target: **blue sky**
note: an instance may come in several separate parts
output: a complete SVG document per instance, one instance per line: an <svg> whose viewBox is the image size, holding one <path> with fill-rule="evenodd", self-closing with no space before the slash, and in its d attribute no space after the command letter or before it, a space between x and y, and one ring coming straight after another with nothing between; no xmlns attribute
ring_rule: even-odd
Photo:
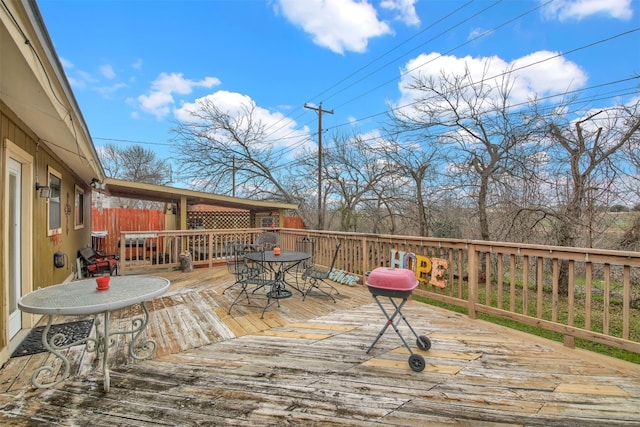
<svg viewBox="0 0 640 427"><path fill-rule="evenodd" d="M329 131L376 133L390 106L400 106L411 101L413 94L401 86L417 73L436 75L442 70L459 73L465 65L479 74L490 58L490 70L496 74L509 67L520 68L514 96L524 99L534 93L547 97L569 90L587 89L580 95L594 99L588 107L603 108L638 93L638 79L617 84L612 82L640 75L640 3L635 0L473 0L177 0L38 0L38 4L55 47L62 62L96 146L140 144L155 151L160 158L170 158L174 152L171 129L202 97L210 97L233 112L241 102L255 101L261 119L271 126L274 144L296 148L316 141L317 113L304 107L306 102L335 112L323 115L323 128Z"/></svg>

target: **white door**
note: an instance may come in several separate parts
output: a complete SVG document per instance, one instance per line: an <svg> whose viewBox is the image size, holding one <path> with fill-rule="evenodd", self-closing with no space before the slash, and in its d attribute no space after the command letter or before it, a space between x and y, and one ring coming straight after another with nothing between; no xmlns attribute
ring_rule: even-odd
<svg viewBox="0 0 640 427"><path fill-rule="evenodd" d="M22 205L21 195L22 183L22 164L9 157L8 171L9 175L8 178L9 190L7 219L8 221L8 239L7 243L8 253L8 263L9 319L9 337L11 338L20 331L22 327L21 312L17 306L17 301L22 295L22 262L21 257L22 249L21 245L22 239L22 213L21 209Z"/></svg>

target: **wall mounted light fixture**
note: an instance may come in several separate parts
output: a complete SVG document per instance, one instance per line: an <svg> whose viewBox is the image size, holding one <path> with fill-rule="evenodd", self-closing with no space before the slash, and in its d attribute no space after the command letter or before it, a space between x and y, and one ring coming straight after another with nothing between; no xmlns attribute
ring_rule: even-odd
<svg viewBox="0 0 640 427"><path fill-rule="evenodd" d="M97 178L92 178L91 183L90 182L91 187L97 190L104 190L106 187L106 185L98 180Z"/></svg>
<svg viewBox="0 0 640 427"><path fill-rule="evenodd" d="M43 186L36 182L35 189L36 187L36 191L39 191L40 198L44 198L49 199L51 195L51 190L49 186Z"/></svg>

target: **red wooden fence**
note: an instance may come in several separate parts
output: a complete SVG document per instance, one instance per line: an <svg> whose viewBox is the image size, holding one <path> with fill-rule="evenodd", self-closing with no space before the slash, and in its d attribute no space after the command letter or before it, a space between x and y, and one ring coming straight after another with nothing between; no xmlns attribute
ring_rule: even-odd
<svg viewBox="0 0 640 427"><path fill-rule="evenodd" d="M96 249L102 250L107 254L118 254L118 240L121 231L142 231L165 230L165 213L161 210L121 208L104 208L102 209L92 208L92 232L100 232L104 231L108 234L103 238L93 238L92 243Z"/></svg>
<svg viewBox="0 0 640 427"><path fill-rule="evenodd" d="M306 228L302 218L298 217L284 217L284 228L300 229L304 229Z"/></svg>

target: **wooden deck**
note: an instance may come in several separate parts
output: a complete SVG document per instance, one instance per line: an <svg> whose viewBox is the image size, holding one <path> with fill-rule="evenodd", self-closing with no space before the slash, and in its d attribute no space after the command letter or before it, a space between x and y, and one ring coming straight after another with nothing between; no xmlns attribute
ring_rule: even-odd
<svg viewBox="0 0 640 427"><path fill-rule="evenodd" d="M365 287L338 285L341 293L336 304L324 297L312 296L303 301L299 294L269 308L261 320L259 306L239 307L226 315L232 296L221 291L233 281L224 268L198 269L192 273L159 273L173 282L169 292L149 305L152 319L147 334L157 341L158 347L154 358L136 362L127 357L126 335L119 336L115 351L111 351L111 391L103 394L99 359L79 345L68 351L72 366L72 377L47 391L31 388L30 374L51 355L42 354L11 359L0 371L0 425L34 426L263 425L324 425L347 426L390 425L423 426L484 426L505 425L528 426L640 426L640 366L579 350L567 349L558 344L412 301L402 310L415 330L433 341L430 351L413 350L426 358L427 368L422 372L413 372L407 363L408 353L395 331L389 329L369 354L365 352L387 320ZM125 326L134 310L125 310L112 316L113 326ZM401 333L413 347L416 339L405 325L400 326ZM60 322L75 320L61 317Z"/></svg>

